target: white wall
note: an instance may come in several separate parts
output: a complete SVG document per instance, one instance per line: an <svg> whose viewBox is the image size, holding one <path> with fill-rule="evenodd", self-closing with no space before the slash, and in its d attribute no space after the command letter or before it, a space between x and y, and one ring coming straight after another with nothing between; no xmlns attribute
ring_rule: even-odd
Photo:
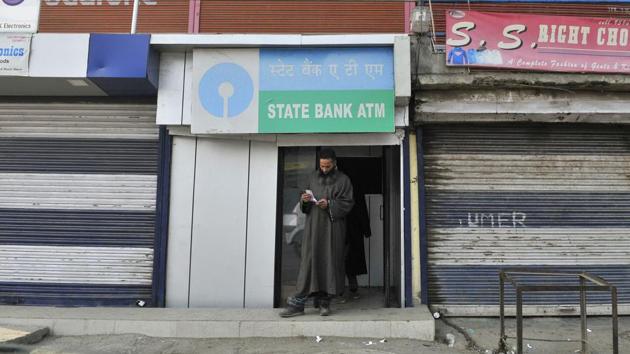
<svg viewBox="0 0 630 354"><path fill-rule="evenodd" d="M276 221L278 150L275 144L259 142L251 142L248 217L247 240L247 255L245 293L245 307L273 307L274 281L275 240Z"/></svg>
<svg viewBox="0 0 630 354"><path fill-rule="evenodd" d="M188 307L189 301L189 284L190 258L192 231L192 205L197 138L193 137L174 137L172 151L169 222L167 254L166 307Z"/></svg>
<svg viewBox="0 0 630 354"><path fill-rule="evenodd" d="M167 307L271 307L273 303L277 174L277 148L275 144L248 141L194 138L174 136L168 257L167 262Z"/></svg>
<svg viewBox="0 0 630 354"><path fill-rule="evenodd" d="M190 307L227 307L242 306L244 290L246 233L248 190L249 141L240 141L205 139L198 139L193 204L193 214L190 286Z"/></svg>
<svg viewBox="0 0 630 354"><path fill-rule="evenodd" d="M38 33L33 36L32 42L29 72L31 77L51 77L74 78L85 78L87 74L87 70L90 34L62 34Z"/></svg>

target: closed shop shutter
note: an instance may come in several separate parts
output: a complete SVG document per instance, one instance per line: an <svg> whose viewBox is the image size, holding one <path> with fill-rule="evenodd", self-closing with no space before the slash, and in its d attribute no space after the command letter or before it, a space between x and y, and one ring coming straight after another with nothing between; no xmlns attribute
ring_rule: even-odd
<svg viewBox="0 0 630 354"><path fill-rule="evenodd" d="M129 306L141 299L151 305L155 230L155 216L158 155L158 130L155 124L155 104L85 103L18 103L0 103L0 304L31 304L85 306Z"/></svg>
<svg viewBox="0 0 630 354"><path fill-rule="evenodd" d="M42 1L40 12L39 27L40 33L129 33L131 28L133 8L133 1L111 0L85 1ZM138 12L137 33L188 33L189 0L155 0L153 1L140 1Z"/></svg>
<svg viewBox="0 0 630 354"><path fill-rule="evenodd" d="M446 308L462 305L473 308L485 305L497 306L499 299L499 270L505 268L520 267L577 272L586 271L602 277L618 287L620 304L630 304L630 134L630 128L625 126L581 125L512 125L458 125L430 126L422 128L428 245L428 293L430 303ZM569 308L580 301L577 293L543 293L524 297L527 305L541 309L548 305L565 305ZM541 278L523 277L523 283L550 281L554 284L580 284L573 278ZM609 294L589 293L588 304L610 304ZM515 293L511 290L507 299L513 303Z"/></svg>
<svg viewBox="0 0 630 354"><path fill-rule="evenodd" d="M316 1L257 1L202 1L200 12L200 32L205 33L363 33L404 33L409 22L405 17L405 2L379 1Z"/></svg>

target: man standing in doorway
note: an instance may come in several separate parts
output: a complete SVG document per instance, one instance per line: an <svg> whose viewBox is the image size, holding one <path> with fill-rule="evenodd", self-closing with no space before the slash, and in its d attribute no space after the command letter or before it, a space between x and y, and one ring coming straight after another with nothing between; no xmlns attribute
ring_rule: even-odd
<svg viewBox="0 0 630 354"><path fill-rule="evenodd" d="M327 317L330 313L330 302L332 297L339 295L344 291L345 283L344 253L346 228L345 217L352 208L354 203L350 179L343 173L337 169L335 152L331 149L324 148L319 151L319 169L312 174L306 189L301 195L300 208L306 216L302 245L301 261L296 288L296 294L288 299L288 305L279 315L283 317L291 317L304 314L304 306L309 296L314 297L320 308L320 315Z"/></svg>

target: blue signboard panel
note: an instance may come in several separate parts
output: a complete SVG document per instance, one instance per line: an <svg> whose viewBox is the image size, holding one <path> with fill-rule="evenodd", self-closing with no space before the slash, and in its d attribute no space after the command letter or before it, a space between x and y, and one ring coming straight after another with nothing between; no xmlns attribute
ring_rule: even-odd
<svg viewBox="0 0 630 354"><path fill-rule="evenodd" d="M137 35L133 34L91 34L90 38L87 77L110 95L155 95L157 91L159 57L157 53L150 49L150 35L144 34Z"/></svg>
<svg viewBox="0 0 630 354"><path fill-rule="evenodd" d="M393 52L391 47L359 47L355 48L260 48L260 91L306 90L311 91L355 90L393 90L394 81Z"/></svg>

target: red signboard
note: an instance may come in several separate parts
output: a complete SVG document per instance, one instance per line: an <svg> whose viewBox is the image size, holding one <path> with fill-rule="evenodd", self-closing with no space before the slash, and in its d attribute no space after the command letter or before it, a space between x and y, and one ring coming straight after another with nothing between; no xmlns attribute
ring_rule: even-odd
<svg viewBox="0 0 630 354"><path fill-rule="evenodd" d="M466 66L566 72L597 72L630 74L630 19L610 18L595 18L560 16L548 16L517 14L487 13L459 10L448 10L446 14L446 60L448 66Z"/></svg>

